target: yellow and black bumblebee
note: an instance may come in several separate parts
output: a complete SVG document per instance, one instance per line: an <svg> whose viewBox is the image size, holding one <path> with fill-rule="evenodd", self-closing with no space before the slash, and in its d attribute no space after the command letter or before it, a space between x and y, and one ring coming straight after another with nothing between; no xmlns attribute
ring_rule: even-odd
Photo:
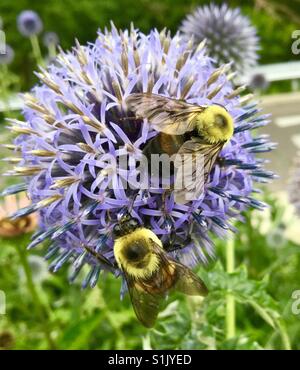
<svg viewBox="0 0 300 370"><path fill-rule="evenodd" d="M147 327L153 327L160 309L160 304L170 290L176 290L189 295L196 295L205 296L207 293L207 289L203 281L187 267L171 258L165 251L159 238L150 229L140 226L138 221L129 215L124 215L117 224L113 227L114 247L114 255L118 266L124 274L133 307L137 317L142 324ZM88 250L97 258L97 254L89 249Z"/></svg>
<svg viewBox="0 0 300 370"><path fill-rule="evenodd" d="M223 106L215 104L202 106L188 103L183 100L179 100L155 94L143 93L136 93L128 96L126 100L128 109L135 114L137 118L143 119L147 119L149 124L160 133L152 139L146 146L143 153L149 158L151 154L161 154L165 153L171 156L175 154L181 154L184 159L184 154L191 154L185 157L187 161L196 161L197 155L202 155L204 160L202 167L203 176L196 178L198 182L192 190L199 189L201 190L206 182L220 152L224 146L231 138L234 132L234 127L233 118ZM185 194L191 190L187 187L176 193L177 199L183 201Z"/></svg>

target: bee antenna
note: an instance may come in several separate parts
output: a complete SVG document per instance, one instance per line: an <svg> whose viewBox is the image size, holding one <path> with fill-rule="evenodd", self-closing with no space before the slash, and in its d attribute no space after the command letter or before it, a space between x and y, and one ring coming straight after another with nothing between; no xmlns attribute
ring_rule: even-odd
<svg viewBox="0 0 300 370"><path fill-rule="evenodd" d="M140 119L142 119L142 118L134 116L129 116L127 117L122 117L118 119L121 121L130 120L134 120L136 121Z"/></svg>
<svg viewBox="0 0 300 370"><path fill-rule="evenodd" d="M132 198L132 199L129 211L131 213L132 210L134 206L134 203L139 193L136 193Z"/></svg>
<svg viewBox="0 0 300 370"><path fill-rule="evenodd" d="M217 105L223 108L227 111L228 111L225 106L219 103L213 102L212 103L213 105Z"/></svg>
<svg viewBox="0 0 300 370"><path fill-rule="evenodd" d="M118 213L117 216L118 223L119 222L127 216L129 216L130 215L129 210L125 205Z"/></svg>
<svg viewBox="0 0 300 370"><path fill-rule="evenodd" d="M131 201L129 205L130 206L125 206L118 212L117 217L118 223L126 218L132 218L131 213L133 209L135 200L138 195L138 192L131 197Z"/></svg>

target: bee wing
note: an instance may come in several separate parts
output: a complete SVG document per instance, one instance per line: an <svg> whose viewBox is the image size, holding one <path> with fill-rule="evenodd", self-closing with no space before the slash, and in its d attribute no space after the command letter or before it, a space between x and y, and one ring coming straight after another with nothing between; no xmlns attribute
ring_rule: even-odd
<svg viewBox="0 0 300 370"><path fill-rule="evenodd" d="M207 293L207 289L205 285L197 275L192 272L189 268L169 258L165 251L154 241L150 238L149 242L151 243L152 251L158 255L160 260L160 270L149 280L145 281L141 279L136 279L132 277L123 270L134 310L139 321L146 327L150 328L154 326L160 309L160 303L165 297L169 290L176 289L181 292L190 295L198 295L205 296Z"/></svg>
<svg viewBox="0 0 300 370"><path fill-rule="evenodd" d="M163 294L154 294L144 289L143 284L132 278L125 273L125 276L133 308L138 319L145 327L150 328L154 326L156 321L157 316L159 312L161 300L166 296Z"/></svg>
<svg viewBox="0 0 300 370"><path fill-rule="evenodd" d="M154 240L150 238L149 242L151 246L152 252L156 254L159 258L160 264L160 268L150 280L145 281L141 279L134 279L123 270L126 280L133 307L137 317L143 325L149 328L154 326L158 314L160 310L160 303L165 298L167 293L174 285L177 279L175 272L175 267L170 265L170 262L167 255L164 251Z"/></svg>
<svg viewBox="0 0 300 370"><path fill-rule="evenodd" d="M218 156L223 147L224 143L209 144L200 139L193 139L184 143L179 150L174 163L177 170L175 178L174 194L176 203L184 204L190 201L199 199L204 190L204 186L208 179L209 175Z"/></svg>
<svg viewBox="0 0 300 370"><path fill-rule="evenodd" d="M178 279L174 287L177 290L185 294L190 295L195 295L206 296L208 292L208 290L206 286L202 280L191 270L187 267L178 262L175 262L176 272Z"/></svg>
<svg viewBox="0 0 300 370"><path fill-rule="evenodd" d="M155 130L171 135L182 135L187 132L193 131L195 128L195 119L196 115L202 112L205 108L204 106L200 106L187 103L181 100L174 99L155 94L139 93L129 95L126 101L130 110L134 112L138 117L147 118L149 122Z"/></svg>
<svg viewBox="0 0 300 370"><path fill-rule="evenodd" d="M162 280L161 285L168 287L167 292L169 289L176 290L188 295L195 295L206 296L208 292L207 288L203 281L188 267L170 258L164 250L160 247L151 239L150 243L151 242L154 253L155 252L160 256L161 262L161 269L160 276Z"/></svg>

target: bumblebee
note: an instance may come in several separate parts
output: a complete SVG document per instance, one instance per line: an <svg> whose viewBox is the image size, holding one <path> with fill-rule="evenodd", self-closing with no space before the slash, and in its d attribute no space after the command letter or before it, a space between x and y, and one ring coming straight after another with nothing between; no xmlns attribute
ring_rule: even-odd
<svg viewBox="0 0 300 370"><path fill-rule="evenodd" d="M137 220L128 215L124 215L119 222L115 225L113 230L114 244L114 253L117 264L123 273L125 278L133 307L139 321L146 327L153 327L160 309L160 304L166 296L170 290L177 290L188 295L198 295L205 296L207 293L207 289L203 281L187 267L171 258L164 249L160 240L150 229L140 226Z"/></svg>
<svg viewBox="0 0 300 370"><path fill-rule="evenodd" d="M149 93L137 93L129 95L126 101L128 109L135 114L137 118L147 119L149 123L159 134L148 143L144 149L144 154L150 159L152 154L160 154L165 153L171 156L175 154L181 154L181 163L183 167L193 166L194 175L196 171L201 171L203 176L191 176L197 182L192 185L188 183L183 189L174 189L177 203L185 203L189 192L193 194L194 200L198 198L221 151L224 146L230 139L234 132L234 126L233 119L223 106L215 104L202 106L188 103L184 101ZM202 168L197 167L196 162L199 155L203 157ZM189 153L189 157L184 155ZM182 173L179 174L184 177Z"/></svg>

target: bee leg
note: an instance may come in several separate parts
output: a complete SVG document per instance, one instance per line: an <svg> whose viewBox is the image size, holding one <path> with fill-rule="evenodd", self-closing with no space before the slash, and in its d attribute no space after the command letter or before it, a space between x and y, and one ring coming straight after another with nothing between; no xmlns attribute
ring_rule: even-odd
<svg viewBox="0 0 300 370"><path fill-rule="evenodd" d="M176 236L174 229L171 231L170 239L169 243L171 248L174 249Z"/></svg>
<svg viewBox="0 0 300 370"><path fill-rule="evenodd" d="M167 251L170 252L175 251L179 249L182 249L186 244L186 240L184 240L177 235L173 227L170 234L170 236L169 241L166 247Z"/></svg>
<svg viewBox="0 0 300 370"><path fill-rule="evenodd" d="M225 159L220 157L219 156L216 160L216 165L217 163L220 167L224 167L224 165Z"/></svg>
<svg viewBox="0 0 300 370"><path fill-rule="evenodd" d="M168 194L169 190L170 189L167 189L163 192L162 197L163 205L165 205L166 198Z"/></svg>
<svg viewBox="0 0 300 370"><path fill-rule="evenodd" d="M129 117L125 117L119 118L120 121L129 120L134 120L136 121L142 119L144 118L133 116L127 116Z"/></svg>
<svg viewBox="0 0 300 370"><path fill-rule="evenodd" d="M86 245L84 245L84 248L100 262L106 265L107 265L111 268L115 269L117 266L110 262L107 258L93 250L93 249Z"/></svg>
<svg viewBox="0 0 300 370"><path fill-rule="evenodd" d="M170 197L172 194L173 189L165 189L162 195L162 205L163 211L164 213L168 213L167 209L166 204L167 197Z"/></svg>
<svg viewBox="0 0 300 370"><path fill-rule="evenodd" d="M173 252L184 249L191 241L191 237L189 236L185 239L179 238L174 231L174 238L170 238L170 239L169 243L165 246L166 251L169 252ZM180 239L182 240L177 240Z"/></svg>
<svg viewBox="0 0 300 370"><path fill-rule="evenodd" d="M128 210L129 214L131 213L133 208L134 208L134 203L139 193L140 192L138 192L134 194L131 199L131 203L129 208Z"/></svg>
<svg viewBox="0 0 300 370"><path fill-rule="evenodd" d="M130 202L128 206L125 206L121 208L121 209L118 213L117 217L120 222L122 219L131 217L131 213L133 208L134 208L134 204L135 200L139 193L136 193L135 195L129 196Z"/></svg>
<svg viewBox="0 0 300 370"><path fill-rule="evenodd" d="M168 208L166 202L167 204L167 197L170 197L172 193L173 192L169 189L166 189L162 195L162 206L163 212L165 215L165 226L168 231L169 231L170 235L169 241L168 244L169 246L166 248L173 248L174 243L176 238L176 233L174 229L174 222L172 218L169 214Z"/></svg>
<svg viewBox="0 0 300 370"><path fill-rule="evenodd" d="M107 212L108 221L111 222L112 220L111 213L110 209L107 209L107 210L106 214Z"/></svg>

